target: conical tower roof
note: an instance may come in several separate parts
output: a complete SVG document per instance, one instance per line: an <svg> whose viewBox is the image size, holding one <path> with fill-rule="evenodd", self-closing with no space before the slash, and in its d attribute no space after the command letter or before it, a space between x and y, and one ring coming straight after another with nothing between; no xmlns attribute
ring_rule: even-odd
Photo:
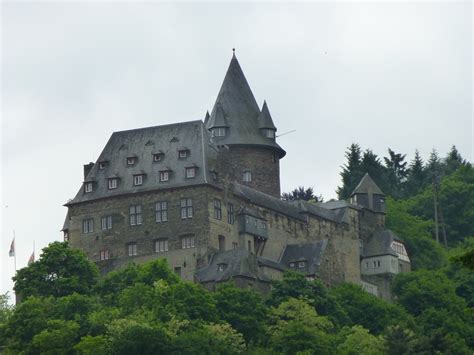
<svg viewBox="0 0 474 355"><path fill-rule="evenodd" d="M273 139L269 139L261 135L259 128L259 120L260 110L253 94L234 53L210 116L207 127L212 129L211 122L216 127L215 123L212 122L213 118L218 122L223 117L228 128L226 135L220 139L220 144L233 145L248 145L265 147L277 151L282 158L286 153ZM223 113L221 117L221 109Z"/></svg>
<svg viewBox="0 0 474 355"><path fill-rule="evenodd" d="M258 118L259 124L259 128L273 129L276 130L276 128L274 124L267 105L267 104L265 100L261 111Z"/></svg>
<svg viewBox="0 0 474 355"><path fill-rule="evenodd" d="M226 117L223 109L221 104L218 101L215 106L215 110L213 110L212 114L209 119L207 126L208 129L210 129L218 127L228 127L228 125Z"/></svg>
<svg viewBox="0 0 474 355"><path fill-rule="evenodd" d="M361 180L357 186L354 190L351 195L352 196L356 194L366 194L370 193L375 194L384 195L384 194L367 172Z"/></svg>
<svg viewBox="0 0 474 355"><path fill-rule="evenodd" d="M209 120L210 116L209 111L206 111L205 120L204 118L204 123L205 127L207 127Z"/></svg>

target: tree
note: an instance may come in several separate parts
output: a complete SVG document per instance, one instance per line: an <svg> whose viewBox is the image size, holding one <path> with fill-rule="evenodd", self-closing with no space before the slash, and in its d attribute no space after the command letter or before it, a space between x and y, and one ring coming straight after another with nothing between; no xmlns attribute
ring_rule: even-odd
<svg viewBox="0 0 474 355"><path fill-rule="evenodd" d="M247 343L252 341L257 342L264 337L264 326L267 316L267 310L263 302L261 295L254 290L238 288L233 284L227 283L219 286L217 290L212 295L215 300L219 319L229 323L232 327L243 335Z"/></svg>
<svg viewBox="0 0 474 355"><path fill-rule="evenodd" d="M384 192L390 194L393 196L398 198L403 196L404 188L404 184L406 180L408 173L406 166L408 162L404 162L406 155L398 154L393 151L389 148L388 150L389 154L389 157L384 157L384 160L386 168L386 177L389 189Z"/></svg>
<svg viewBox="0 0 474 355"><path fill-rule="evenodd" d="M361 168L362 155L361 151L361 147L356 143L352 143L350 147L348 147L346 151L345 156L347 160L346 164L342 166L342 171L340 175L342 179L342 186L337 188L337 192L339 199L347 199L365 174Z"/></svg>
<svg viewBox="0 0 474 355"><path fill-rule="evenodd" d="M312 187L309 187L305 189L303 186L299 186L299 187L295 189L288 193L283 193L282 195L282 199L286 201L290 201L301 200L315 202L322 202L323 200L322 195L316 196Z"/></svg>
<svg viewBox="0 0 474 355"><path fill-rule="evenodd" d="M406 187L406 193L405 197L409 197L418 193L424 188L426 187L426 182L427 178L423 160L420 155L418 150L416 150L415 155L409 166L408 171Z"/></svg>
<svg viewBox="0 0 474 355"><path fill-rule="evenodd" d="M78 354L83 355L104 355L109 353L109 349L110 345L108 339L104 335L94 336L87 335L81 339L79 343L74 346L74 348Z"/></svg>
<svg viewBox="0 0 474 355"><path fill-rule="evenodd" d="M399 325L392 326L388 326L384 333L384 337L386 345L386 352L391 355L408 354L417 354L424 353L427 349L426 338L417 336L412 330L406 329Z"/></svg>
<svg viewBox="0 0 474 355"><path fill-rule="evenodd" d="M326 317L319 316L311 305L302 300L291 298L270 311L270 323L268 332L270 335L269 343L274 351L289 354L295 354L299 352L321 353L326 354L330 353L334 344L333 325Z"/></svg>
<svg viewBox="0 0 474 355"><path fill-rule="evenodd" d="M455 145L453 145L447 155L443 162L444 168L444 172L447 176L457 170L461 166L466 164L466 162L462 157Z"/></svg>
<svg viewBox="0 0 474 355"><path fill-rule="evenodd" d="M272 290L268 302L270 305L277 306L283 302L293 298L304 298L306 302L313 306L318 314L326 316L337 326L341 326L350 324L350 319L344 310L334 297L330 294L324 285L318 279L310 281L301 273L289 270L284 273L282 280L272 282Z"/></svg>
<svg viewBox="0 0 474 355"><path fill-rule="evenodd" d="M384 337L371 335L368 330L359 325L355 325L350 328L345 328L340 332L343 333L344 340L337 348L337 353L343 355L381 355L385 354L385 342L383 338Z"/></svg>
<svg viewBox="0 0 474 355"><path fill-rule="evenodd" d="M42 354L47 354L51 355L55 354L59 355L72 353L74 344L76 343L79 326L76 322L70 321L58 320L54 319L47 322L47 328L34 336L32 340L32 344L36 352Z"/></svg>
<svg viewBox="0 0 474 355"><path fill-rule="evenodd" d="M69 248L67 242L53 242L43 249L40 259L29 266L19 270L13 278L15 283L14 290L21 300L33 295L40 296L52 296L57 297L69 295L75 292L82 294L88 294L96 282L98 275L98 270L95 264L88 261L84 253L77 249Z"/></svg>

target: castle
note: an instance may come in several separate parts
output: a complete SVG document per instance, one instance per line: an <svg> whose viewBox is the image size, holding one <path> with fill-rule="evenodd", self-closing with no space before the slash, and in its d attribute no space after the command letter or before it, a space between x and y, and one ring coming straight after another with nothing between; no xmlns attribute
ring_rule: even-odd
<svg viewBox="0 0 474 355"><path fill-rule="evenodd" d="M265 101L260 110L234 53L212 111L204 119L167 125L114 132L96 162L84 165L84 180L76 196L64 205L69 209L62 230L71 247L82 249L90 260L97 263L103 273L131 262L140 262L165 257L174 271L184 279L199 282L211 290L220 282L232 280L241 287L251 287L265 292L269 289L271 279L280 279L285 270L292 269L305 274L307 278L318 278L329 287L345 281L359 284L369 292L390 300L390 280L396 273L410 271L410 262L402 240L385 228L384 194L369 176L365 175L348 200L323 203L281 201L279 161L287 154L276 141L276 127Z"/></svg>

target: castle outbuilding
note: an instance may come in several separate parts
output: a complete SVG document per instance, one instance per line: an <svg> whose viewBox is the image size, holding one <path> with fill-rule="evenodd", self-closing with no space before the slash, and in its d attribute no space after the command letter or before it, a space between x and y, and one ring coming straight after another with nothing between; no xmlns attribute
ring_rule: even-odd
<svg viewBox="0 0 474 355"><path fill-rule="evenodd" d="M62 231L72 247L82 249L105 273L132 262L139 263L165 257L174 271L184 279L201 283L211 290L220 282L232 280L238 285L269 291L271 280L280 279L284 271L289 269L304 273L309 279L318 278L329 287L344 282L358 283L368 291L386 299L390 299L390 281L393 275L410 270L410 262L402 240L392 232L385 229L385 212L384 195L367 173L353 192L349 201L332 201L325 203L281 200L279 161L287 154L277 142L277 128L266 102L260 107L257 103L234 53L213 108L204 119L167 125L114 132L96 162L84 165L84 180L75 197L64 205L69 209Z"/></svg>

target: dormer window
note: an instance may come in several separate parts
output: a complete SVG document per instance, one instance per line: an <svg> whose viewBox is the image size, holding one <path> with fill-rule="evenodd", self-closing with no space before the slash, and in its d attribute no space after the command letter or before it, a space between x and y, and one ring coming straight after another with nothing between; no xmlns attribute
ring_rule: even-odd
<svg viewBox="0 0 474 355"><path fill-rule="evenodd" d="M267 138L274 139L275 137L275 130L271 129L262 129L262 134Z"/></svg>
<svg viewBox="0 0 474 355"><path fill-rule="evenodd" d="M135 186L139 186L143 184L143 174L138 174L140 175L134 175L133 178L133 185Z"/></svg>
<svg viewBox="0 0 474 355"><path fill-rule="evenodd" d="M290 263L289 264L290 269L291 268L295 268L295 264L296 263L292 262Z"/></svg>
<svg viewBox="0 0 474 355"><path fill-rule="evenodd" d="M137 158L135 157L127 157L126 162L128 167L129 166L134 166L136 163Z"/></svg>
<svg viewBox="0 0 474 355"><path fill-rule="evenodd" d="M157 153L153 154L153 160L154 162L158 162L162 160L163 159L163 155L165 154L162 153Z"/></svg>
<svg viewBox="0 0 474 355"><path fill-rule="evenodd" d="M185 159L190 155L190 151L187 149L181 149L183 150L179 150L178 155L179 159Z"/></svg>
<svg viewBox="0 0 474 355"><path fill-rule="evenodd" d="M212 138L213 137L224 137L226 134L226 128L224 127L219 127L217 128L213 128L211 131Z"/></svg>
<svg viewBox="0 0 474 355"><path fill-rule="evenodd" d="M109 190L114 189L116 189L118 185L118 178L109 178L108 181L108 188Z"/></svg>
<svg viewBox="0 0 474 355"><path fill-rule="evenodd" d="M243 172L243 179L242 177L243 182L250 182L252 181L252 177L251 172L247 171L245 172Z"/></svg>
<svg viewBox="0 0 474 355"><path fill-rule="evenodd" d="M217 265L218 267L218 271L223 271L227 268L227 264L223 263L221 263Z"/></svg>
<svg viewBox="0 0 474 355"><path fill-rule="evenodd" d="M161 171L159 176L160 178L160 182L165 182L169 181L169 171Z"/></svg>
<svg viewBox="0 0 474 355"><path fill-rule="evenodd" d="M185 175L187 179L194 178L196 175L196 167L188 167L186 168L185 169Z"/></svg>
<svg viewBox="0 0 474 355"><path fill-rule="evenodd" d="M93 190L93 182L85 182L84 185L84 192L87 193L91 193Z"/></svg>
<svg viewBox="0 0 474 355"><path fill-rule="evenodd" d="M298 263L298 268L305 268L306 263L304 262L306 261L301 261L299 262Z"/></svg>
<svg viewBox="0 0 474 355"><path fill-rule="evenodd" d="M100 170L104 170L106 168L107 162L105 161L101 161L101 163L100 161L98 165L99 169Z"/></svg>

